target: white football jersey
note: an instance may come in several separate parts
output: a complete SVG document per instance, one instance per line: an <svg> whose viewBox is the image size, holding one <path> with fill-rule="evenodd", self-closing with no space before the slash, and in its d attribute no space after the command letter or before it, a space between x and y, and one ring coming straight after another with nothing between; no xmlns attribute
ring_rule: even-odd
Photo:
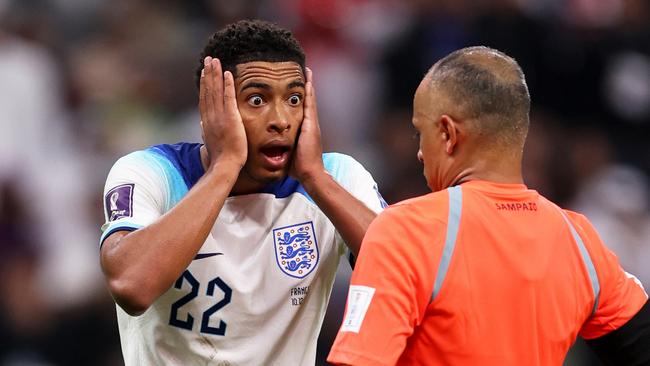
<svg viewBox="0 0 650 366"><path fill-rule="evenodd" d="M192 262L170 289L154 302L144 314L133 318L117 306L117 313L122 349L126 365L314 365L317 341L340 258L347 250L334 226L308 195L298 181L288 177L282 181L270 184L260 193L237 196L227 198L210 234ZM106 222L102 227L101 243L111 233L122 230L136 230L151 223L178 203L204 173L199 154L200 144L180 143L173 145L159 145L124 156L115 163L108 176L104 193ZM323 155L324 166L338 183L373 210L379 212L385 205L370 174L355 160L343 154L327 153Z"/></svg>

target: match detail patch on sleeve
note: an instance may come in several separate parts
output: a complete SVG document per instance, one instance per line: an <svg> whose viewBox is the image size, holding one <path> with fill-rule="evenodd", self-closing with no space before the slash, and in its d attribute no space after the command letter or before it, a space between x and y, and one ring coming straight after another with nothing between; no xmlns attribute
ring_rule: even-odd
<svg viewBox="0 0 650 366"><path fill-rule="evenodd" d="M108 221L114 221L121 218L128 217L132 217L133 213L133 196L134 184L124 184L115 187L105 194L105 205L107 212Z"/></svg>
<svg viewBox="0 0 650 366"><path fill-rule="evenodd" d="M359 333L360 328L375 292L375 288L365 286L351 285L349 289L346 313L340 330L342 332L350 332Z"/></svg>

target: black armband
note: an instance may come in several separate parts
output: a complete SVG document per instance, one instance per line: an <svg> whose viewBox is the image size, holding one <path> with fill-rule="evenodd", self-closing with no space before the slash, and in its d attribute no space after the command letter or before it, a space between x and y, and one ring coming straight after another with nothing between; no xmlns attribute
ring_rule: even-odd
<svg viewBox="0 0 650 366"><path fill-rule="evenodd" d="M643 366L650 365L650 302L647 301L635 316L632 317L629 321L619 328L601 337L585 341L589 346L597 355L605 365L628 366L636 365Z"/></svg>

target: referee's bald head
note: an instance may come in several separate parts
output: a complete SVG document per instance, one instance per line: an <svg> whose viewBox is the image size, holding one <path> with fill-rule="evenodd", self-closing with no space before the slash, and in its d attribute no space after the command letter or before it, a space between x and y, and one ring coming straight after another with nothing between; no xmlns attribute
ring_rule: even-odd
<svg viewBox="0 0 650 366"><path fill-rule="evenodd" d="M475 121L473 125L477 133L499 145L523 148L529 125L530 96L522 69L514 59L497 50L482 46L475 46L461 49L451 53L434 64L425 77L429 82L429 90L435 93L437 98L442 95L449 101L448 107L461 118Z"/></svg>

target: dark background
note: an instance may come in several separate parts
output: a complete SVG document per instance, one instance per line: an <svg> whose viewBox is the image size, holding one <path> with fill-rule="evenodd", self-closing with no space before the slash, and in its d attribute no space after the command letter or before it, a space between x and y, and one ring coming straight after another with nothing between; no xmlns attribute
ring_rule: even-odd
<svg viewBox="0 0 650 366"><path fill-rule="evenodd" d="M439 57L466 45L485 45L497 48L516 58L524 69L533 99L531 130L526 149L524 170L527 184L563 206L586 213L628 270L650 284L650 219L648 181L650 170L650 4L644 0L437 0L383 1L361 0L178 1L128 0L0 0L0 365L118 365L122 363L114 306L104 284L98 261L99 228L103 220L101 196L107 172L118 156L156 143L200 140L193 75L202 46L215 29L241 18L264 18L293 30L305 48L309 65L314 71L325 150L352 154L372 172L389 204L427 192L410 123L412 96L423 74ZM349 269L344 265L341 269L322 336L319 357L325 355L342 315ZM565 365L598 365L581 344L570 353Z"/></svg>

